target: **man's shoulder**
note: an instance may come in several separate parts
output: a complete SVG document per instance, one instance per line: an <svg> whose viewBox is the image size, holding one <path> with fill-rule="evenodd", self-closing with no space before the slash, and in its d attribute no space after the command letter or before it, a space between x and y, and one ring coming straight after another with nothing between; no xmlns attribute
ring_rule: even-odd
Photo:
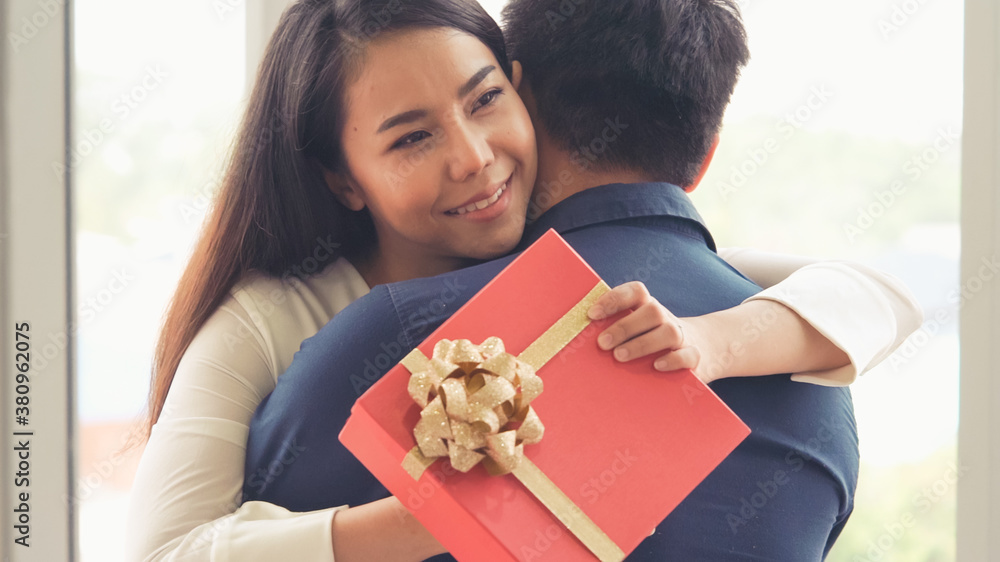
<svg viewBox="0 0 1000 562"><path fill-rule="evenodd" d="M515 254L432 277L421 278L385 285L384 289L402 328L415 345L425 338L467 302L516 258Z"/></svg>

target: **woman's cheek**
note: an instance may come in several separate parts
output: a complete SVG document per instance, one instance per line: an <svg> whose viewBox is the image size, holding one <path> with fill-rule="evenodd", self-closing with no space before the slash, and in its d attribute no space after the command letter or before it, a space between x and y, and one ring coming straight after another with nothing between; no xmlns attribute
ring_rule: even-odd
<svg viewBox="0 0 1000 562"><path fill-rule="evenodd" d="M530 125L530 120L526 112L522 110L516 110L511 113L508 121L510 134L513 136L512 142L516 143L518 153L523 161L527 162L535 160L535 137L534 132Z"/></svg>

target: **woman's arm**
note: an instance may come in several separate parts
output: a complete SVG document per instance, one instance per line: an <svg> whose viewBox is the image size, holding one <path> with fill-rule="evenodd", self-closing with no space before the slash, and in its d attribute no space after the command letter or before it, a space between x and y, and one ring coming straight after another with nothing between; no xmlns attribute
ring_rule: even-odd
<svg viewBox="0 0 1000 562"><path fill-rule="evenodd" d="M720 254L728 263L765 289L745 302L765 300L783 304L848 355L850 363L834 369L793 369L793 380L831 386L846 386L890 356L923 322L922 308L910 291L899 279L885 272L851 261L827 261L750 249L721 249Z"/></svg>
<svg viewBox="0 0 1000 562"><path fill-rule="evenodd" d="M128 560L279 560L288 559L333 560L330 528L336 508L301 515L261 501L241 505L248 424L258 402L274 387L274 376L265 352L263 336L245 308L231 297L208 319L182 358L161 415L144 450L132 489L127 538Z"/></svg>
<svg viewBox="0 0 1000 562"><path fill-rule="evenodd" d="M793 372L795 380L827 385L847 385L893 352L922 322L922 311L904 286L893 277L858 264L846 262L811 262L805 259L753 251L740 252L739 266L756 274L755 280L777 283L734 308L699 317L678 319L646 293L644 285L632 283L620 286L600 300L590 316L597 319L630 308L636 311L608 328L599 342L606 349L614 349L619 360L630 360L661 351L671 350L653 363L658 370L690 368L706 382L719 378Z"/></svg>
<svg viewBox="0 0 1000 562"><path fill-rule="evenodd" d="M333 521L333 548L337 562L371 561L375 560L389 562L418 561L447 552L444 548L412 515L394 496L339 512Z"/></svg>
<svg viewBox="0 0 1000 562"><path fill-rule="evenodd" d="M280 362L273 355L293 355L302 340L312 334L316 318L297 318L292 310L303 312L307 306L273 305L266 314L245 291L236 298L228 298L206 322L182 358L161 415L144 450L131 495L127 555L128 560L243 561L272 561L287 560L334 561L367 560L421 560L444 551L438 542L392 497L349 509L345 506L298 514L265 501L242 502L247 435L251 417L262 399L273 389ZM274 283L259 287L256 294L274 296ZM310 310L303 314L322 317L322 310Z"/></svg>

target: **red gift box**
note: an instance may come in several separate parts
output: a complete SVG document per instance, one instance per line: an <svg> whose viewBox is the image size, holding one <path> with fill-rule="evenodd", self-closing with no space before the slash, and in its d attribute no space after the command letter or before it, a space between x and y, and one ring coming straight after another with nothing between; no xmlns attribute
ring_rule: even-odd
<svg viewBox="0 0 1000 562"><path fill-rule="evenodd" d="M537 369L545 390L530 404L545 427L541 442L523 445L523 455L617 546L622 557L633 550L750 432L727 406L690 372L660 373L651 368L652 359L620 363L596 345L596 336L617 317L587 324L577 336ZM415 446L414 428L421 419L421 409L407 391L411 373L401 362L356 401L340 437L341 441L458 560L588 560L596 557L514 474L491 476L482 465L460 473L446 458L435 461L417 479L402 465ZM437 341L466 339L477 345L493 336L501 338L508 353L519 355L576 307L602 283L599 277L559 235L550 230L522 254L418 347L419 355L431 358Z"/></svg>

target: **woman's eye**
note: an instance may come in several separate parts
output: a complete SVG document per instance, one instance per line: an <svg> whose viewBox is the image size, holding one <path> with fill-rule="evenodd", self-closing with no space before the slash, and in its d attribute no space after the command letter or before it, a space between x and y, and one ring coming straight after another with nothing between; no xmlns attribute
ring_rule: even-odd
<svg viewBox="0 0 1000 562"><path fill-rule="evenodd" d="M503 90L499 88L488 91L485 93L477 100L476 104L473 108L473 112L481 108L492 104L499 96L503 94Z"/></svg>
<svg viewBox="0 0 1000 562"><path fill-rule="evenodd" d="M419 143L429 137L430 137L430 133L423 131L417 131L406 136L397 141L391 148L394 149L401 148Z"/></svg>

